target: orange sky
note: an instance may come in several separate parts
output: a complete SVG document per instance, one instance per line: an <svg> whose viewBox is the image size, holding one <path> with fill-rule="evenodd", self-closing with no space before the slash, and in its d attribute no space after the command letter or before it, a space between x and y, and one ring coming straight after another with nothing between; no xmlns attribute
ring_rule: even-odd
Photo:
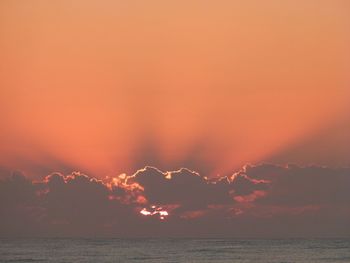
<svg viewBox="0 0 350 263"><path fill-rule="evenodd" d="M130 172L147 164L164 169L173 169L184 166L213 175L227 173L248 162L253 163L264 161L308 163L314 162L324 165L350 165L349 85L350 81L350 4L346 0L311 1L130 1L22 1L2 0L0 7L0 166L22 169L31 174L41 167L49 167L45 170L79 169L95 174Z"/></svg>

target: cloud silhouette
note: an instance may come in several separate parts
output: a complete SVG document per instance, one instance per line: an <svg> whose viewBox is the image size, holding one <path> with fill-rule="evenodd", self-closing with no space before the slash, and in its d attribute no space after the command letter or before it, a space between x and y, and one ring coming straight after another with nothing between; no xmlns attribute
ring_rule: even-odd
<svg viewBox="0 0 350 263"><path fill-rule="evenodd" d="M211 204L228 204L233 202L233 184L226 178L215 181L211 181L195 172L184 168L177 171L169 172L164 173L157 169L152 167L146 167L127 179L128 182L138 184L144 188L143 194L148 202L152 204L166 205L167 204L175 204L182 207L193 208L202 208Z"/></svg>
<svg viewBox="0 0 350 263"><path fill-rule="evenodd" d="M164 172L154 167L146 167L131 175L122 174L118 176L98 179L77 172L67 175L53 173L38 181L31 180L19 172L11 173L4 169L0 170L0 212L0 236L184 236L188 235L201 236L260 236L264 237L306 235L330 236L335 235L350 236L349 226L350 218L350 168L345 168L283 166L268 164L246 166L229 176L211 179L185 168L174 171Z"/></svg>
<svg viewBox="0 0 350 263"><path fill-rule="evenodd" d="M295 165L279 166L268 164L263 164L258 166L247 166L238 174L245 174L253 179L270 181L270 188L267 195L258 201L261 203L279 205L339 205L350 204L350 168L334 168L314 166L300 167Z"/></svg>

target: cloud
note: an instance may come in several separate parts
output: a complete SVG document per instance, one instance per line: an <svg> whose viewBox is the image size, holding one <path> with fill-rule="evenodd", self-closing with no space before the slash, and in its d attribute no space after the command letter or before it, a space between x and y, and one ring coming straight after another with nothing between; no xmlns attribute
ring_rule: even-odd
<svg viewBox="0 0 350 263"><path fill-rule="evenodd" d="M341 235L350 236L349 226L350 218L350 168L331 168L314 166L304 167L261 164L247 166L229 176L211 179L185 168L174 171L165 172L153 167L146 167L131 175L122 174L118 176L97 179L77 172L67 175L53 173L38 181L31 180L18 171L11 174L8 170L1 169L0 192L0 235L5 236L187 236L237 236L242 237L257 236L266 237L286 235L291 236L324 236Z"/></svg>
<svg viewBox="0 0 350 263"><path fill-rule="evenodd" d="M258 166L247 166L238 174L245 174L253 179L262 180L268 180L270 183L270 188L267 195L263 198L258 201L263 204L284 205L292 206L305 205L343 205L350 204L350 168L334 168L314 166L300 167L295 165L281 166L263 164Z"/></svg>
<svg viewBox="0 0 350 263"><path fill-rule="evenodd" d="M169 172L164 173L157 169L152 167L147 167L144 169L140 170L128 179L128 182L137 183L143 187L145 197L150 203L162 205L169 204L177 204L182 207L195 208L204 207L209 204L216 204L229 203L233 201L233 199L230 195L230 185L229 181L211 182L206 178L193 171L186 169L181 169L177 171Z"/></svg>

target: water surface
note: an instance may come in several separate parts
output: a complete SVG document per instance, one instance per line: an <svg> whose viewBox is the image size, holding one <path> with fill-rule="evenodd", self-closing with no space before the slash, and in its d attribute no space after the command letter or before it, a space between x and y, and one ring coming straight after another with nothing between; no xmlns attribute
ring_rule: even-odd
<svg viewBox="0 0 350 263"><path fill-rule="evenodd" d="M227 239L101 239L97 238L75 239L52 238L48 239L0 239L0 262L80 262L168 262L216 262L220 263L229 262L267 262L271 263L304 262L350 262L350 239L295 239L273 240L249 240Z"/></svg>

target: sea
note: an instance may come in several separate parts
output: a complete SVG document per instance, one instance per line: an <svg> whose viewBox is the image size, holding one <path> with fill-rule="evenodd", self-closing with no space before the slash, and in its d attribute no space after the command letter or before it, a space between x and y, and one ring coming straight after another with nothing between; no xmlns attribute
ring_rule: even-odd
<svg viewBox="0 0 350 263"><path fill-rule="evenodd" d="M200 263L209 262L216 262L220 263L233 262L241 263L246 262L290 263L295 262L350 262L350 239L272 239L267 240L259 239L194 239L186 238L166 239L162 238L154 239L143 238L131 239L110 238L106 239L100 238L68 238L0 239L0 262L50 262L54 263L83 262L101 263L106 262L174 262L196 262Z"/></svg>

